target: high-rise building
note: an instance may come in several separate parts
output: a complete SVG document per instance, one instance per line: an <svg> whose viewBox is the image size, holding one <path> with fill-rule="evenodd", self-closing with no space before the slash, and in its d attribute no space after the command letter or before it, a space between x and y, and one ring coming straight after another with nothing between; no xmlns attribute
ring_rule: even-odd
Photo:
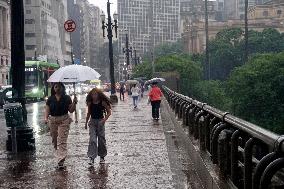
<svg viewBox="0 0 284 189"><path fill-rule="evenodd" d="M10 14L9 1L7 0L0 0L0 86L2 85L6 85L8 84L10 65L11 57L11 53L10 34Z"/></svg>
<svg viewBox="0 0 284 189"><path fill-rule="evenodd" d="M25 0L25 44L26 60L33 60L38 59L45 60L51 62L57 62L61 65L71 64L71 56L70 35L64 29L64 23L67 19L67 0Z"/></svg>
<svg viewBox="0 0 284 189"><path fill-rule="evenodd" d="M72 14L70 11L70 17L76 21L77 25L77 33L72 34L72 42L75 58L78 59L81 64L89 66L98 69L99 65L98 60L99 53L99 49L103 46L103 38L101 26L100 16L101 12L100 8L90 4L87 0L71 0L67 3L73 3L73 8L69 10L75 10Z"/></svg>
<svg viewBox="0 0 284 189"><path fill-rule="evenodd" d="M237 19L238 17L238 0L218 0L216 1L217 9L218 13L220 17L221 18L216 20L223 21L230 19Z"/></svg>
<svg viewBox="0 0 284 189"><path fill-rule="evenodd" d="M130 41L137 51L137 56L141 55L147 51L151 51L153 47L163 42L172 42L177 40L180 36L180 0L118 0L118 10L119 28L121 29L119 32L119 48L122 53L122 47L125 47L125 35L127 32ZM124 63L123 54L120 57L120 64Z"/></svg>

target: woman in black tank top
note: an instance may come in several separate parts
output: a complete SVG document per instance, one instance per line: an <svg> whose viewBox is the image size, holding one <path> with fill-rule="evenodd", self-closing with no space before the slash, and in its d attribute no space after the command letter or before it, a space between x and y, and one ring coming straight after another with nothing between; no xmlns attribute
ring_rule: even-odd
<svg viewBox="0 0 284 189"><path fill-rule="evenodd" d="M106 120L110 117L111 113L111 103L109 99L103 92L96 88L91 90L89 94L87 96L86 102L88 107L88 111L86 119L85 129L89 128L89 133L90 137L89 141L88 152L87 154L90 159L89 165L93 166L94 165L94 161L97 156L100 156L100 163L104 163L104 158L107 154L106 142L105 137L105 124Z"/></svg>

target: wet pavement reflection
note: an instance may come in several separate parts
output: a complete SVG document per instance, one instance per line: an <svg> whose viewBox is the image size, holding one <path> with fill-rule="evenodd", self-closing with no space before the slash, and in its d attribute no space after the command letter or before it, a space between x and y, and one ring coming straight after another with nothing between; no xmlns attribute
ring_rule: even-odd
<svg viewBox="0 0 284 189"><path fill-rule="evenodd" d="M86 109L85 104L85 95L79 96L78 118L79 124L72 123L68 140L68 156L66 160L66 169L62 170L55 170L56 165L53 156L53 150L47 125L45 125L43 120L45 102L40 102L27 105L28 117L28 123L34 129L36 141L36 151L32 153L18 154L17 156L9 154L5 151L6 129L3 110L0 110L0 188L120 188L146 188L175 188L171 166L168 155L165 135L161 121L155 123L151 118L151 106L147 105L147 97L142 98L138 105L138 109L133 109L132 103L132 99L127 97L125 101L121 101L117 104L113 106L113 113L106 125L106 137L108 149L108 154L106 158L106 164L102 165L96 160L94 167L89 167L86 154L89 140L88 131L84 129Z"/></svg>

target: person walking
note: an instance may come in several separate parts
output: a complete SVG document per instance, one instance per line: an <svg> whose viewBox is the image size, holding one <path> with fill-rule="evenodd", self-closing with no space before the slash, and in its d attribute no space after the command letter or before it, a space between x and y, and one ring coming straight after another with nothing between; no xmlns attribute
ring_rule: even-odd
<svg viewBox="0 0 284 189"><path fill-rule="evenodd" d="M159 120L159 113L160 105L161 101L162 93L160 89L157 85L157 83L152 83L152 86L150 91L148 95L149 97L150 103L151 101L152 111L152 118L157 121Z"/></svg>
<svg viewBox="0 0 284 189"><path fill-rule="evenodd" d="M121 101L123 96L123 102L124 100L125 86L123 83L120 85L120 99Z"/></svg>
<svg viewBox="0 0 284 189"><path fill-rule="evenodd" d="M94 161L97 156L100 156L100 162L101 164L105 163L105 159L104 159L107 154L107 151L105 135L105 122L107 121L111 114L111 102L109 98L100 90L96 88L95 88L91 90L87 96L86 101L88 107L88 111L86 119L85 129L89 128L89 135L90 135L87 155L89 158L89 165L92 166L94 165Z"/></svg>
<svg viewBox="0 0 284 189"><path fill-rule="evenodd" d="M134 108L137 108L138 103L138 99L140 91L140 90L137 85L138 84L134 84L134 85L131 89L131 90L133 101Z"/></svg>
<svg viewBox="0 0 284 189"><path fill-rule="evenodd" d="M141 85L141 98L143 98L145 89L143 82Z"/></svg>
<svg viewBox="0 0 284 189"><path fill-rule="evenodd" d="M72 120L67 112L73 113L75 111L77 102L78 102L76 97L74 97L73 103L70 96L66 94L64 85L61 83L57 83L52 86L51 91L51 95L48 99L46 103L45 112L45 123L47 123L49 127L53 145L55 150L55 155L57 162L57 168L60 169L64 168L64 162L66 158L67 154L67 140L69 132L70 126Z"/></svg>

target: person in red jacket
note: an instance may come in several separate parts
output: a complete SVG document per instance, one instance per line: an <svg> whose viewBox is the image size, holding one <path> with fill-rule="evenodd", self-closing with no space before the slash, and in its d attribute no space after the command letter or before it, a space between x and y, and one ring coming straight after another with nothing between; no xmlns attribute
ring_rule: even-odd
<svg viewBox="0 0 284 189"><path fill-rule="evenodd" d="M150 103L151 101L152 111L152 116L154 120L159 120L159 113L160 105L161 101L162 93L160 89L157 85L157 83L152 83L152 87L148 95L149 97Z"/></svg>

